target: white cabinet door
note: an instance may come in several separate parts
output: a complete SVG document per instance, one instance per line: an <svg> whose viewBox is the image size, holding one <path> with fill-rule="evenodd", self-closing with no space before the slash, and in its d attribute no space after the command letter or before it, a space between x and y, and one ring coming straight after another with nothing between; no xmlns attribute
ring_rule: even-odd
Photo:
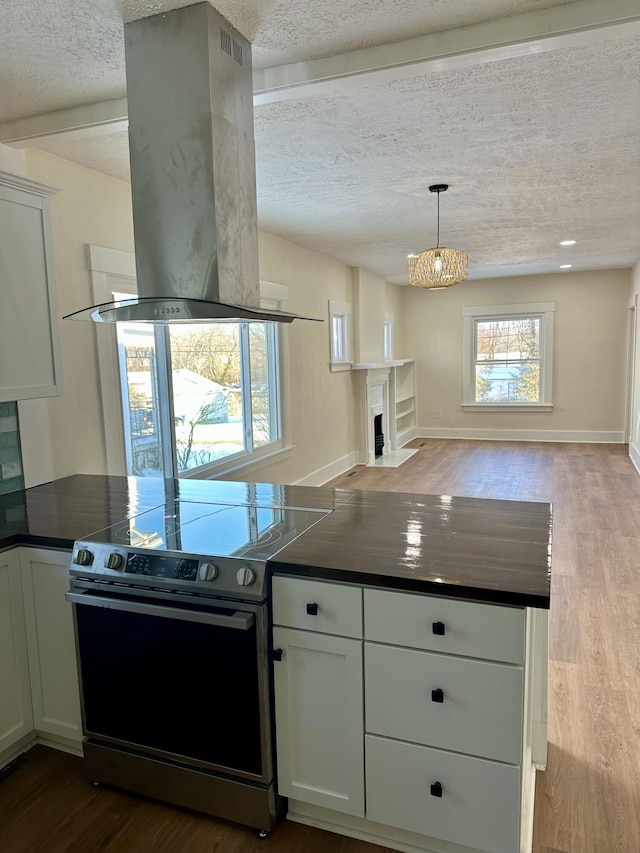
<svg viewBox="0 0 640 853"><path fill-rule="evenodd" d="M282 651L282 659L274 661L275 702L279 793L285 796L352 815L364 817L364 775L362 641L283 628L275 628L273 632L273 648Z"/></svg>
<svg viewBox="0 0 640 853"><path fill-rule="evenodd" d="M59 321L54 290L50 231L46 196L53 194L55 189L0 171L0 283L1 287L0 316L0 402L45 397L61 394L61 362L59 340Z"/></svg>
<svg viewBox="0 0 640 853"><path fill-rule="evenodd" d="M27 649L22 600L22 592L18 554L16 550L0 554L0 754L33 730Z"/></svg>
<svg viewBox="0 0 640 853"><path fill-rule="evenodd" d="M33 709L35 727L37 731L80 743L82 739L81 717L72 608L64 597L69 585L68 569L70 558L70 552L25 548L20 551Z"/></svg>

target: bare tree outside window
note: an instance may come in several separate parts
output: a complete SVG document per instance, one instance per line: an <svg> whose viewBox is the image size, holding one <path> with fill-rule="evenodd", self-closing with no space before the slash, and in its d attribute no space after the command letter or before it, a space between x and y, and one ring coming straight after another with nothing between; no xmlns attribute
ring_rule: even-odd
<svg viewBox="0 0 640 853"><path fill-rule="evenodd" d="M540 398L540 317L521 317L519 318L480 320L476 321L476 341L475 398L477 402L538 402Z"/></svg>
<svg viewBox="0 0 640 853"><path fill-rule="evenodd" d="M208 465L229 456L252 453L256 449L278 441L280 437L278 387L277 333L273 324L212 323L208 324L177 324L159 329L132 323L118 325L118 335L128 474L162 476L167 459L175 459L177 474ZM166 353L168 361L159 361L159 353ZM164 410L172 409L172 418Z"/></svg>

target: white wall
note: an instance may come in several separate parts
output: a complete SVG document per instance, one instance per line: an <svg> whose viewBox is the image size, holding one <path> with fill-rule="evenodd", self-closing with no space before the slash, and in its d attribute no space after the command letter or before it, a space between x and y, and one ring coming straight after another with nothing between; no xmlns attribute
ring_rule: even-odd
<svg viewBox="0 0 640 853"><path fill-rule="evenodd" d="M353 294L354 346L353 360L355 363L378 362L384 360L384 326L386 306L386 285L383 279L361 268L353 268Z"/></svg>
<svg viewBox="0 0 640 853"><path fill-rule="evenodd" d="M6 145L0 144L0 170L25 177L27 176L26 151L14 149Z"/></svg>
<svg viewBox="0 0 640 853"><path fill-rule="evenodd" d="M290 438L296 449L288 460L259 470L252 476L259 481L290 483L306 478L311 485L323 482L353 464L355 439L354 400L351 371L332 373L329 368L330 352L328 317L328 299L352 303L352 273L349 267L324 255L313 252L261 231L259 238L259 262L261 279L287 285L289 290L287 310L324 321L320 323L295 320L287 330L289 358L289 395L291 433Z"/></svg>
<svg viewBox="0 0 640 853"><path fill-rule="evenodd" d="M260 278L289 286L289 311L323 319L322 323L295 322L285 331L289 338L289 382L286 400L290 408L290 440L296 448L286 460L233 476L275 482L323 482L353 464L358 448L357 373L329 371L328 300L354 302L354 277L358 283L356 316L362 323L361 353L382 358L382 326L386 312L394 314L394 357L416 358L418 375L418 425L425 434L484 434L491 430L512 438L515 431L538 431L541 437L620 434L624 427L627 316L631 279L629 271L566 274L468 282L438 294L387 285L379 278L262 232L260 236ZM532 415L463 413L460 408L462 389L462 308L466 305L500 304L534 301L556 301L556 348L553 413ZM65 389L63 397L20 404L25 474L29 485L75 473L107 473L94 329L92 323L60 321ZM51 201L55 271L60 315L93 302L85 248L90 243L133 252L130 185L41 152L29 151L26 160L29 177L61 189ZM1 164L19 167L21 156L0 159ZM637 392L636 435L640 437L640 396ZM640 273L637 266L633 274L635 292L640 292ZM435 409L443 410L443 419L435 419Z"/></svg>
<svg viewBox="0 0 640 853"><path fill-rule="evenodd" d="M60 191L50 201L53 243L54 268L59 316L92 304L91 282L87 266L86 244L91 243L133 251L131 205L129 184L36 150L28 150L27 155L28 176L34 180L57 187ZM45 401L51 454L43 452L42 424L35 406L20 404L20 418L25 474L28 485L77 473L106 473L106 463L94 328L90 322L60 320L60 333L63 362L64 395Z"/></svg>
<svg viewBox="0 0 640 853"><path fill-rule="evenodd" d="M289 285L288 310L324 321L320 323L296 321L285 332L289 337L288 404L290 408L290 441L296 446L289 458L279 463L230 477L290 483L307 477L309 482L323 482L351 465L355 456L355 423L351 373L330 373L329 362L328 299L352 302L352 270L344 264L266 234L260 234L260 278ZM77 473L108 473L107 467L94 325L88 321L59 321L63 358L64 396L19 404L24 466L27 486ZM86 251L87 243L133 252L130 185L45 153L30 150L26 159L29 177L61 189L51 200L54 264L60 316L93 303ZM14 158L7 165L19 165Z"/></svg>
<svg viewBox="0 0 640 853"><path fill-rule="evenodd" d="M483 438L535 438L545 440L589 440L622 441L624 430L628 308L630 274L628 270L542 275L466 282L444 291L430 292L408 287L402 289L404 339L402 347L407 357L415 356L417 363L418 401L418 426L421 435L446 435ZM553 413L465 412L461 409L462 393L462 312L464 307L555 301L554 346ZM442 410L442 418L436 419L436 410Z"/></svg>
<svg viewBox="0 0 640 853"><path fill-rule="evenodd" d="M640 262L638 262L631 271L631 280L629 304L635 307L631 319L630 326L635 338L635 343L632 361L630 368L631 377L630 388L631 393L629 402L630 410L630 416L629 455L640 473L640 319L639 315L640 311Z"/></svg>

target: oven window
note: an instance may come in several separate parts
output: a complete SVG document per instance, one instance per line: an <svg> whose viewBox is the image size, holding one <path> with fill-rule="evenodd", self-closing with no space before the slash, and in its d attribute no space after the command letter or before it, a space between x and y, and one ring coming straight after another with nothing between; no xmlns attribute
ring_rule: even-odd
<svg viewBox="0 0 640 853"><path fill-rule="evenodd" d="M89 735L102 736L257 775L262 776L260 702L259 695L256 626L243 630L91 606L77 605L76 611L86 731Z"/></svg>

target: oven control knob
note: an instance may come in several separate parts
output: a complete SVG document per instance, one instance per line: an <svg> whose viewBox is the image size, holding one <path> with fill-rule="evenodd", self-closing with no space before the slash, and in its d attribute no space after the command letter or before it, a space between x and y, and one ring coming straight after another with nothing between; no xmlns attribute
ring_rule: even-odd
<svg viewBox="0 0 640 853"><path fill-rule="evenodd" d="M122 555L117 552L111 552L105 560L105 567L109 569L120 571L124 565L124 559Z"/></svg>
<svg viewBox="0 0 640 853"><path fill-rule="evenodd" d="M74 560L75 564L82 566L90 566L93 562L93 556L92 552L86 549L79 549L76 554Z"/></svg>
<svg viewBox="0 0 640 853"><path fill-rule="evenodd" d="M243 567L238 570L236 577L238 585L243 586L250 586L255 582L256 578L256 574L255 570L249 567Z"/></svg>
<svg viewBox="0 0 640 853"><path fill-rule="evenodd" d="M199 576L200 580L207 581L212 581L216 579L218 575L219 571L217 566L213 564L209 563L201 563L199 570Z"/></svg>

